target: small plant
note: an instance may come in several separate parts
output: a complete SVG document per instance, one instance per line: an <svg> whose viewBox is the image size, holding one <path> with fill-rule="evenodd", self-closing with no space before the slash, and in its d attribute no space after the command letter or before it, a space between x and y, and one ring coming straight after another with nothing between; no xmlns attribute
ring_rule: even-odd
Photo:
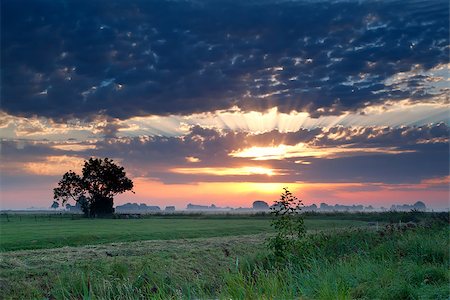
<svg viewBox="0 0 450 300"><path fill-rule="evenodd" d="M290 254L299 246L301 239L305 236L306 230L305 230L303 217L300 215L302 203L302 201L293 195L287 188L282 188L285 190L281 195L280 200L277 201L270 207L272 218L271 226L276 230L275 236L268 239L268 246L270 250L272 250L276 258L284 258Z"/></svg>

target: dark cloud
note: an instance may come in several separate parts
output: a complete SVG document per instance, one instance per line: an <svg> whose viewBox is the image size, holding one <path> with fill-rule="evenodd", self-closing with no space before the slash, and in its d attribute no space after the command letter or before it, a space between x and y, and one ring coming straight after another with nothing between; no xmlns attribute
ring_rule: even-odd
<svg viewBox="0 0 450 300"><path fill-rule="evenodd" d="M418 183L422 180L434 177L448 176L449 152L448 138L450 130L446 124L441 124L402 128L374 127L355 130L338 127L327 129L300 130L294 133L280 133L276 131L260 134L229 132L221 132L196 126L185 137L160 137L115 139L98 143L99 148L92 153L99 156L110 155L123 158L126 163L142 176L152 177L168 183L180 183L204 181L248 181L248 176L220 176L188 174L175 174L168 170L175 168L265 166L271 167L284 174L270 177L264 176L251 176L253 181L278 182L304 181L309 182L370 182L393 183ZM396 149L412 152L395 154L379 153L352 153L344 157L328 158L305 157L300 159L311 163L307 164L294 163L300 158L266 161L254 161L249 159L230 157L229 152L254 146L276 146L280 144L294 145L300 143L323 148L330 148L338 146L345 146L351 148L363 148L377 147L381 149ZM201 160L197 163L189 163L186 159L189 155ZM340 131L346 131L344 136Z"/></svg>
<svg viewBox="0 0 450 300"><path fill-rule="evenodd" d="M386 126L382 127L333 127L326 130L326 134L312 140L312 144L319 147L326 146L346 146L351 145L361 147L384 147L388 146L395 147L408 147L423 143L438 141L443 143L448 142L449 132L449 128L447 124L443 123L433 124L414 127L405 126L396 128Z"/></svg>
<svg viewBox="0 0 450 300"><path fill-rule="evenodd" d="M66 152L51 147L52 145L51 143L41 142L37 143L28 141L21 141L1 140L1 153L2 159L4 163L19 163L35 161L43 161L47 156L54 155L62 155Z"/></svg>
<svg viewBox="0 0 450 300"><path fill-rule="evenodd" d="M378 154L374 155L356 156L331 159L312 159L311 164L302 166L303 174L305 174L307 181L314 182L369 182L392 183L420 183L422 180L433 177L443 177L448 175L449 155L449 147L448 143L437 143L432 144L413 146L408 148L416 150L416 152L391 155Z"/></svg>
<svg viewBox="0 0 450 300"><path fill-rule="evenodd" d="M390 128L386 127L356 128L347 128L335 127L328 129L303 130L293 133L272 132L260 134L241 133L209 129L196 126L192 128L189 134L179 137L140 137L114 138L98 141L95 148L77 151L67 151L53 148L59 143L49 142L44 144L40 143L6 141L2 144L3 158L9 161L21 163L39 161L44 161L47 156L51 155L55 156L62 155L86 158L91 156L110 157L120 161L132 176L152 178L167 183L182 183L230 181L293 182L297 181L312 182L363 182L386 183L418 183L425 179L448 176L449 161L448 126L444 124L415 127ZM303 143L309 146L321 149L332 149L336 147L363 149L343 155L326 157L296 157L279 160L257 161L246 158L230 157L231 152L253 146L276 146L281 144L292 145ZM245 176L241 175L217 176L210 174L197 174L193 171L189 174L177 174L173 168L232 168L244 166L260 166L272 168L279 174L271 177L260 175ZM395 149L403 152L395 154L382 152L383 149L388 150ZM377 147L381 152L365 152L364 148L370 149ZM190 162L186 157L196 157L198 162ZM299 159L310 164L298 163Z"/></svg>
<svg viewBox="0 0 450 300"><path fill-rule="evenodd" d="M406 82L386 82L395 73L409 71L416 65L425 70L448 62L449 8L447 1L296 1L139 1L132 3L125 1L88 1L6 0L1 3L2 110L15 115L39 115L58 119L72 116L87 117L101 113L116 118L150 114L185 114L229 108L236 105L246 110L262 110L277 105L281 111L306 110L317 114L316 108L325 108L318 113L336 113L343 109L353 109L368 103L408 97L420 99L439 92L424 84L430 75L412 76Z"/></svg>

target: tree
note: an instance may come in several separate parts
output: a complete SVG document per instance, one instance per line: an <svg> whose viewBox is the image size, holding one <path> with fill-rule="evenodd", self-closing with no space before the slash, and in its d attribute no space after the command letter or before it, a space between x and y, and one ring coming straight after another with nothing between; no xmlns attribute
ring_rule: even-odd
<svg viewBox="0 0 450 300"><path fill-rule="evenodd" d="M54 189L54 200L61 201L63 205L67 202L71 200L75 201L81 208L85 215L90 216L98 216L112 214L114 211L113 204L113 200L116 195L123 193L127 191L132 191L133 183L126 175L124 168L117 165L112 160L107 158L103 159L91 158L85 161L81 176L70 170L63 175L62 179L58 182L58 187Z"/></svg>
<svg viewBox="0 0 450 300"><path fill-rule="evenodd" d="M52 209L56 209L59 208L59 203L57 201L53 201L52 205L51 206Z"/></svg>
<svg viewBox="0 0 450 300"><path fill-rule="evenodd" d="M423 201L418 201L413 205L413 209L415 209L419 211L426 211L426 207L425 203L421 202Z"/></svg>
<svg viewBox="0 0 450 300"><path fill-rule="evenodd" d="M275 229L276 233L273 237L269 238L268 243L269 247L277 258L283 258L285 257L294 250L306 233L303 218L300 214L303 203L288 190L288 188L282 188L285 190L281 195L280 200L276 201L270 208L272 216L271 226Z"/></svg>
<svg viewBox="0 0 450 300"><path fill-rule="evenodd" d="M253 209L258 210L267 210L269 209L269 205L265 202L260 200L257 200L253 202L252 207Z"/></svg>

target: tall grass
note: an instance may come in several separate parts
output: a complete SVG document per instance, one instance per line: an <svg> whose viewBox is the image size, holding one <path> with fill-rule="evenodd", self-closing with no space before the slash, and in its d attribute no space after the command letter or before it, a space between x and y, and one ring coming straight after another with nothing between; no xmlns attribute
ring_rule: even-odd
<svg viewBox="0 0 450 300"><path fill-rule="evenodd" d="M214 299L348 299L447 299L450 294L449 285L449 235L448 225L440 227L382 231L356 229L325 234L321 233L308 236L300 248L283 262L274 259L264 250L233 261L227 270L219 273L213 278L194 277L189 280L172 278L154 272L148 266L141 270L138 275L129 275L126 266L118 261L110 265L80 269L75 273L70 269L62 273L49 292L50 296L60 299Z"/></svg>
<svg viewBox="0 0 450 300"><path fill-rule="evenodd" d="M416 229L405 232L398 231L382 235L374 231L358 230L328 234L318 234L310 237L299 251L282 265L262 263L255 261L250 263L253 267L248 266L228 277L221 295L225 298L237 296L229 291L240 290L239 299L251 299L256 295L260 297L287 299L302 297L309 299L448 299L450 294L449 285L449 252L448 227L439 229ZM237 285L235 277L240 281Z"/></svg>

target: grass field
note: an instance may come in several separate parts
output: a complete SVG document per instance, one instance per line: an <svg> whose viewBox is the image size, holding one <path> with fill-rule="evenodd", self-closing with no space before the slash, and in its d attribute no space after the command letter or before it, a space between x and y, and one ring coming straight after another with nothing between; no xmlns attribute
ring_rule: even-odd
<svg viewBox="0 0 450 300"><path fill-rule="evenodd" d="M78 216L74 219L69 215L39 215L15 215L9 216L1 215L0 220L1 251L6 251L26 249L37 249L109 243L114 242L127 242L145 240L163 240L226 236L235 236L270 232L270 218L255 216L216 216L155 216L150 218L136 219L86 219ZM351 220L340 220L312 219L306 221L307 228L311 230L317 230L365 225L367 222Z"/></svg>
<svg viewBox="0 0 450 300"><path fill-rule="evenodd" d="M9 222L1 218L2 251L0 265L0 288L3 299L226 299L449 299L449 226L444 223L435 224L422 217L420 221L423 225L411 228L391 226L386 229L381 222L379 230L367 226L368 215L307 215L306 225L309 232L300 249L282 264L272 260L264 242L271 233L268 218L256 216L153 216L146 219L131 220L103 219L99 220L37 217L31 216L9 217ZM386 216L380 222L393 216Z"/></svg>

